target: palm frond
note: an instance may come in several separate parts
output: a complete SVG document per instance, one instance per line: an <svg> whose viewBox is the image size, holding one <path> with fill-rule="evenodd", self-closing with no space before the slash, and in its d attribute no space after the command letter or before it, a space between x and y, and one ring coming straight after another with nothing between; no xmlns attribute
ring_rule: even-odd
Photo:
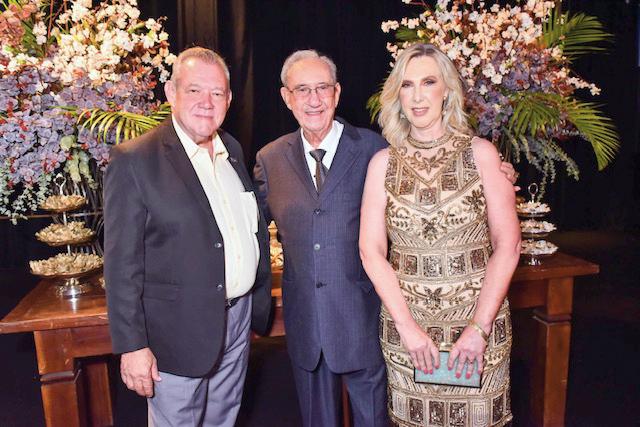
<svg viewBox="0 0 640 427"><path fill-rule="evenodd" d="M79 110L72 107L60 107L65 110L71 112L77 116L77 125L82 128L87 129L104 142L108 141L110 137L114 138L116 144L128 139L132 139L152 129L157 126L167 117L172 113L169 104L165 104L160 105L157 109L147 116L140 114L123 111L106 111L98 108L92 109Z"/></svg>
<svg viewBox="0 0 640 427"><path fill-rule="evenodd" d="M571 16L568 12L563 13L558 6L552 10L551 15L547 21L543 24L543 33L540 37L539 43L544 47L550 48L558 46L562 49L563 55L570 59L574 59L581 55L594 52L604 51L606 48L598 44L602 42L611 42L613 39L613 35L607 32L601 22L595 17L580 13Z"/></svg>
<svg viewBox="0 0 640 427"><path fill-rule="evenodd" d="M562 99L559 95L537 92L521 92L514 94L511 98L513 109L513 113L510 119L508 127L510 132L517 138L523 135L537 135L546 132L547 129L557 126L561 120L559 105Z"/></svg>
<svg viewBox="0 0 640 427"><path fill-rule="evenodd" d="M410 29L406 27L402 26L402 27L398 28L396 32L395 36L398 41L403 41L403 42L407 41L411 42L416 40L420 37L418 37L417 29Z"/></svg>
<svg viewBox="0 0 640 427"><path fill-rule="evenodd" d="M380 95L381 95L381 89L369 97L366 104L366 108L369 112L370 118L370 123L373 124L381 110Z"/></svg>
<svg viewBox="0 0 640 427"><path fill-rule="evenodd" d="M601 112L596 104L577 100L573 98L553 94L530 92L513 94L511 98L514 111L508 125L508 132L514 140L519 140L522 136L545 137L563 121L570 123L575 127L582 137L592 145L597 162L599 170L603 169L612 161L620 146L619 137L613 121Z"/></svg>
<svg viewBox="0 0 640 427"><path fill-rule="evenodd" d="M599 110L597 104L573 100L566 105L566 112L568 117L568 121L572 123L584 138L591 144L595 154L599 171L603 170L613 159L618 151L620 146L620 140L615 125L611 119L607 117Z"/></svg>

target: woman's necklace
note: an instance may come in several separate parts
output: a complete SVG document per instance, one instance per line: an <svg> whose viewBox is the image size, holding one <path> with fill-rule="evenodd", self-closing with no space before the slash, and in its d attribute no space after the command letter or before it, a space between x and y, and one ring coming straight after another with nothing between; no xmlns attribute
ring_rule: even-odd
<svg viewBox="0 0 640 427"><path fill-rule="evenodd" d="M410 135L408 135L407 139L410 145L416 148L423 149L429 149L437 147L444 144L452 138L452 134L446 133L439 138L427 141L421 141L414 138Z"/></svg>

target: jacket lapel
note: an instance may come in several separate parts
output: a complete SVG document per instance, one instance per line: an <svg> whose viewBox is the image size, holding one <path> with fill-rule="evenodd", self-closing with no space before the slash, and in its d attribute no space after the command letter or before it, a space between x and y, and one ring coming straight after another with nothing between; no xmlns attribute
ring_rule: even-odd
<svg viewBox="0 0 640 427"><path fill-rule="evenodd" d="M225 146L229 154L228 160L231 165L240 179L246 191L253 191L253 186L250 178L246 169L238 155L232 150L231 145L233 145L227 142L230 135L223 131L219 129L219 135Z"/></svg>
<svg viewBox="0 0 640 427"><path fill-rule="evenodd" d="M320 194L320 199L323 200L331 193L345 176L355 161L359 156L361 149L357 142L359 136L355 128L341 119L337 119L344 125L344 128L333 160Z"/></svg>
<svg viewBox="0 0 640 427"><path fill-rule="evenodd" d="M312 198L316 199L318 198L318 194L314 185L312 179L304 154L300 132L298 131L293 135L296 135L289 140L289 148L285 154L292 168L298 176L303 185L308 191Z"/></svg>
<svg viewBox="0 0 640 427"><path fill-rule="evenodd" d="M205 214L215 221L215 219L208 200L197 175L171 123L171 118L165 131L163 134L163 145L166 158L173 167L179 177L197 201Z"/></svg>

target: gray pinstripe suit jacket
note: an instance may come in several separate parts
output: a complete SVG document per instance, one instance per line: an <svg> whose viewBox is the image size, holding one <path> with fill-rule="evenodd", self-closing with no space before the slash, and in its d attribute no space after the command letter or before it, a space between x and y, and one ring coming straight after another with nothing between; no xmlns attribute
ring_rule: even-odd
<svg viewBox="0 0 640 427"><path fill-rule="evenodd" d="M386 141L379 135L369 130L355 127L338 118L344 125L344 130L321 193L317 193L306 163L299 130L273 141L258 152L254 174L259 201L268 220L275 219L283 247L285 262L283 277L283 305L288 349L293 362L303 369L314 370L322 353L331 370L335 372L349 372L382 363L378 334L379 299L361 264L358 246L361 198L369 160L379 150L387 146Z"/></svg>

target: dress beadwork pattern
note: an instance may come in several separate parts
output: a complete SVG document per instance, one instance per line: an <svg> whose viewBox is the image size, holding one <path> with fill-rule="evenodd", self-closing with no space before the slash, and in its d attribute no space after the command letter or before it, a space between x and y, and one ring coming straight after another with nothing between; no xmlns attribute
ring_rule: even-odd
<svg viewBox="0 0 640 427"><path fill-rule="evenodd" d="M385 183L387 196L386 217L387 229L391 244L389 259L398 277L401 289L414 318L436 343L455 343L473 314L491 251L484 194L473 156L470 136L448 135L428 146L409 140L400 146L390 148ZM413 366L409 355L403 347L393 321L384 306L381 311L380 337L388 371L389 393L389 410L392 420L399 426L469 427L502 426L512 420L509 397L509 369L512 331L508 303L505 299L494 322L485 356L485 368L480 389L414 383Z"/></svg>

